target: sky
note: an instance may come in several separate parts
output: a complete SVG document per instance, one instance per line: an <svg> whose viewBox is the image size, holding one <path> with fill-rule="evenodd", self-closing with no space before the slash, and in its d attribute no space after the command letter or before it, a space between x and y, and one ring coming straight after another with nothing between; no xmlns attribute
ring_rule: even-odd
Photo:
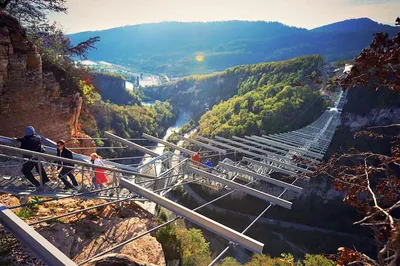
<svg viewBox="0 0 400 266"><path fill-rule="evenodd" d="M278 21L288 25L310 29L342 20L353 18L367 17L375 21L386 24L394 25L394 20L399 16L400 0L111 0L67 0L68 14L51 14L50 19L60 23L66 33L72 33L84 31L98 30L128 25L156 22L169 21L213 21L236 20L251 20Z"/></svg>

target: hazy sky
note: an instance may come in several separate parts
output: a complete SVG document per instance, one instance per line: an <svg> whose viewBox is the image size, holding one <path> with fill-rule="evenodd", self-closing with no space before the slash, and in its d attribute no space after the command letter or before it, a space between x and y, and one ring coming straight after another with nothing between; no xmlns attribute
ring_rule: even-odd
<svg viewBox="0 0 400 266"><path fill-rule="evenodd" d="M293 26L312 28L338 21L351 18L368 17L378 22L393 25L396 17L400 15L400 0L269 0L67 0L68 14L51 15L50 18L59 22L67 33L91 30L97 30L127 25L131 25L151 22L172 21L205 21L228 20L254 20L277 21Z"/></svg>

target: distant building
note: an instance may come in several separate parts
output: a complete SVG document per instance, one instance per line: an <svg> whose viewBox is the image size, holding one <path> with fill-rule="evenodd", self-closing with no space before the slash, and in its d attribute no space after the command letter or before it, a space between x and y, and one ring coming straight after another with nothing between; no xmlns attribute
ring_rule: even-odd
<svg viewBox="0 0 400 266"><path fill-rule="evenodd" d="M343 72L343 73L348 74L351 70L353 66L354 65L346 64L345 67L344 71Z"/></svg>

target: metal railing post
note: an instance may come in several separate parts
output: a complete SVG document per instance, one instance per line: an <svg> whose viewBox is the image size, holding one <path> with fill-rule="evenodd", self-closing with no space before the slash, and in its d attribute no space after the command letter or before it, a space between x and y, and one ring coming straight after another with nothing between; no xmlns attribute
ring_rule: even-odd
<svg viewBox="0 0 400 266"><path fill-rule="evenodd" d="M42 159L38 158L38 163L37 161L38 167L38 173L40 177L40 189L43 190L44 190L44 183L43 179L42 166L41 160Z"/></svg>
<svg viewBox="0 0 400 266"><path fill-rule="evenodd" d="M113 172L113 180L112 184L115 188L115 191L117 199L118 201L120 198L120 196L118 190L117 181L116 172ZM118 203L119 207L121 204L122 203Z"/></svg>
<svg viewBox="0 0 400 266"><path fill-rule="evenodd" d="M84 171L85 167L85 166L82 165L81 168L81 185L83 188L84 184L84 175L85 169Z"/></svg>

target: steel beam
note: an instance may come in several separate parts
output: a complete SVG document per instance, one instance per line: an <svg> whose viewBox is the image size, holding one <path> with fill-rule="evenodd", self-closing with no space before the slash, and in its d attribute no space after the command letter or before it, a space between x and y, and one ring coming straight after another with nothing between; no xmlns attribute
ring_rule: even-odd
<svg viewBox="0 0 400 266"><path fill-rule="evenodd" d="M188 171L193 173L207 178L225 185L229 187L245 193L264 200L275 204L288 209L291 209L292 203L274 196L257 190L240 184L227 179L225 179L205 171L196 168L190 167L189 166Z"/></svg>
<svg viewBox="0 0 400 266"><path fill-rule="evenodd" d="M0 220L6 229L10 232L27 247L41 260L47 265L61 266L70 265L72 266L76 264L46 239L23 221L3 204L0 202Z"/></svg>
<svg viewBox="0 0 400 266"><path fill-rule="evenodd" d="M286 153L290 152L288 151L293 151L301 154L296 154L296 156L298 156L303 157L303 158L314 162L320 159L316 156L313 156L305 151L306 150L303 150L299 147L288 144L287 145L293 147L289 149L283 146L267 144L264 140L264 142L261 142L253 136L249 137L250 136L245 136L245 138L249 140L246 141L253 140L249 142L251 142L265 148L272 148L279 147ZM282 144L284 143L277 142L277 143Z"/></svg>
<svg viewBox="0 0 400 266"><path fill-rule="evenodd" d="M182 217L183 217L192 222L217 234L234 243L236 243L245 248L253 252L258 253L262 253L263 247L264 244L253 239L245 235L231 229L206 217L191 210L172 201L162 197L157 194L138 185L124 178L120 178L120 185L126 188L131 191L136 193L160 205Z"/></svg>
<svg viewBox="0 0 400 266"><path fill-rule="evenodd" d="M176 150L178 150L186 154L193 156L196 152L180 147L176 145L163 140L152 136L147 134L143 133L143 137L147 139L158 143L163 144L167 147L172 148Z"/></svg>
<svg viewBox="0 0 400 266"><path fill-rule="evenodd" d="M249 136L245 136L245 138L242 138L234 136L232 138L236 140L260 147L264 149L268 149L272 151L280 152L282 154L286 154L287 152L281 149L276 148L271 146L260 144L262 143L256 142L250 137Z"/></svg>
<svg viewBox="0 0 400 266"><path fill-rule="evenodd" d="M294 169L297 171L304 172L302 173L310 172L312 171L310 171L301 167L287 163L265 156L261 155L245 150L226 144L222 143L212 140L199 136L197 136L197 138L202 140L207 141L210 143L214 143L216 145L228 148L228 149L237 151L237 152L251 156L261 159L267 160L268 161L273 162L284 167L289 170ZM289 158L286 159L290 160Z"/></svg>
<svg viewBox="0 0 400 266"><path fill-rule="evenodd" d="M297 134L293 134L293 132L286 132L288 133L284 133L269 135L271 137L278 137L283 139L287 139L287 140L296 142L302 144L300 143L304 143L310 141L310 139L306 137L295 135Z"/></svg>
<svg viewBox="0 0 400 266"><path fill-rule="evenodd" d="M274 140L274 141L290 145L300 148L305 146L306 145L310 144L305 142L303 143L301 143L286 139L283 139L277 136L268 136L265 138L271 139L269 140ZM318 147L310 146L310 150L316 152L320 151L317 149L319 149Z"/></svg>
<svg viewBox="0 0 400 266"><path fill-rule="evenodd" d="M144 168L152 164L156 163L156 162L165 158L169 156L171 156L172 157L174 153L170 151L167 152L162 154L158 156L153 158L149 161L144 164L141 165L137 167L138 172L139 171Z"/></svg>
<svg viewBox="0 0 400 266"><path fill-rule="evenodd" d="M306 128L317 129L321 130L321 129L310 125L305 127ZM328 132L334 132L329 130L328 130L324 130Z"/></svg>
<svg viewBox="0 0 400 266"><path fill-rule="evenodd" d="M306 135L300 132L292 131L294 132L290 132L283 134L271 135L273 136L277 136L285 138L292 140L299 141L310 141L314 140L317 135ZM321 142L325 141L326 142L328 141L323 139L322 138Z"/></svg>
<svg viewBox="0 0 400 266"><path fill-rule="evenodd" d="M180 139L188 142L199 146L205 148L222 154L226 154L226 150L221 149L213 146L209 145L206 144L193 139L188 138L181 136L178 135L179 140Z"/></svg>
<svg viewBox="0 0 400 266"><path fill-rule="evenodd" d="M289 184L285 182L275 179L272 178L268 176L262 175L258 173L253 172L246 169L241 168L228 164L221 162L217 164L228 170L234 172L254 177L271 184L282 187L295 192L300 193L302 190L302 188L294 185Z"/></svg>
<svg viewBox="0 0 400 266"><path fill-rule="evenodd" d="M291 175L289 176L297 175L297 173L295 172L284 169L271 165L255 160L245 157L243 157L242 160L260 166L267 168L271 170L273 170L277 172L280 172L284 174Z"/></svg>
<svg viewBox="0 0 400 266"><path fill-rule="evenodd" d="M240 146L244 148L264 154L268 156L269 156L285 160L290 160L291 158L271 152L251 146L241 143L236 141L236 142L222 137L216 136L216 139L235 145ZM291 153L290 155L292 155Z"/></svg>
<svg viewBox="0 0 400 266"><path fill-rule="evenodd" d="M150 155L154 157L155 157L162 155L150 149L146 148L142 146L132 142L124 139L109 132L105 132L105 136L110 139L117 141L126 145L136 150L138 150Z"/></svg>
<svg viewBox="0 0 400 266"><path fill-rule="evenodd" d="M316 134L310 134L306 133L303 131L294 131L292 132L287 133L290 134L297 135L301 138L311 140L315 139L315 138L319 133L320 135L320 132ZM329 140L324 138L320 138L321 142L328 142Z"/></svg>
<svg viewBox="0 0 400 266"><path fill-rule="evenodd" d="M290 151L292 150L301 153L306 154L311 157L321 159L323 156L321 154L306 150L291 146L291 145L284 144L269 140L264 137L268 137L266 135L262 135L263 138L258 137L256 136L252 136L261 141L264 143L266 143L273 146L278 147L284 148Z"/></svg>

